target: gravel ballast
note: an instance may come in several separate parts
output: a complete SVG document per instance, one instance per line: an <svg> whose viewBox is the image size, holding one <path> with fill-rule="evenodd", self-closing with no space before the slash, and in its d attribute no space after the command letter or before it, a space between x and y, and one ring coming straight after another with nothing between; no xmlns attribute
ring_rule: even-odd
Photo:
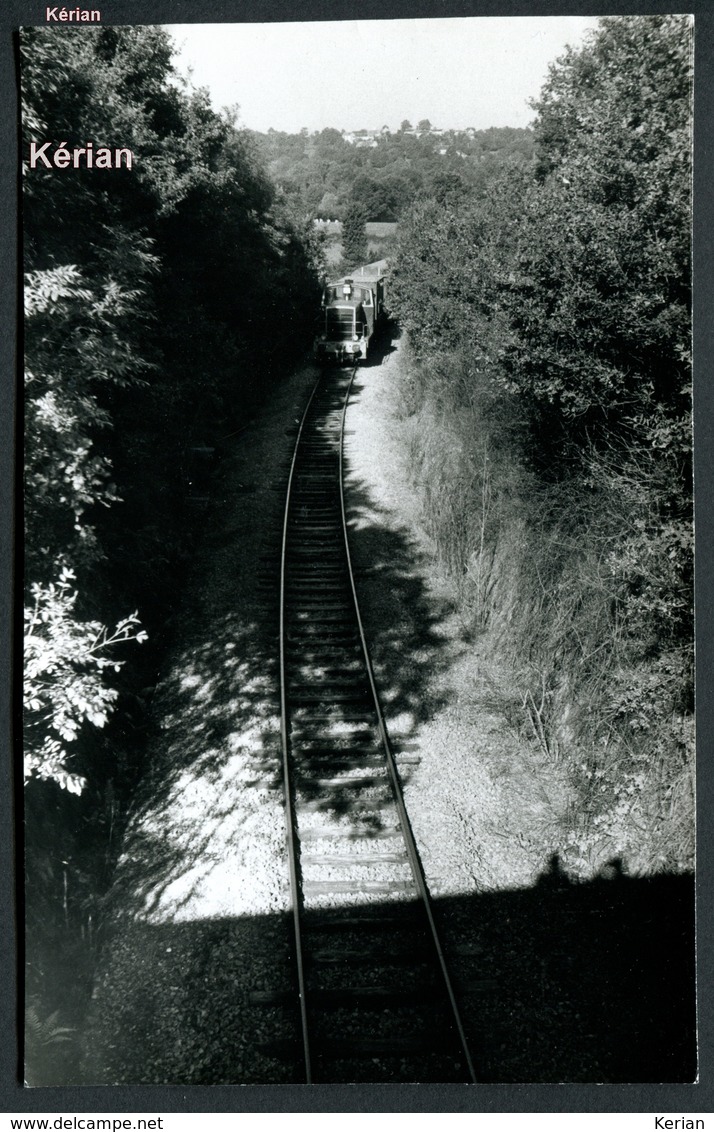
<svg viewBox="0 0 714 1132"><path fill-rule="evenodd" d="M686 914L688 895L680 888L629 888L624 878L578 886L561 874L554 860L570 800L565 770L520 732L516 690L489 651L459 620L454 593L421 526L417 491L411 486L398 390L402 356L396 340L383 358L358 370L348 417L346 497L360 604L388 729L401 770L406 803L461 1005L471 1050L483 1081L686 1080L685 1035L678 1044L664 1037L663 1009L649 993L688 954L686 936L673 928L666 953L627 984L650 922L663 898ZM191 583L181 598L175 647L153 701L154 738L107 907L104 943L85 1043L84 1083L248 1084L300 1081L300 1063L284 1046L298 1034L292 1005L291 932L280 757L277 673L277 556L285 476L297 420L318 371L308 364L286 380L248 429L229 443L213 486Z"/></svg>

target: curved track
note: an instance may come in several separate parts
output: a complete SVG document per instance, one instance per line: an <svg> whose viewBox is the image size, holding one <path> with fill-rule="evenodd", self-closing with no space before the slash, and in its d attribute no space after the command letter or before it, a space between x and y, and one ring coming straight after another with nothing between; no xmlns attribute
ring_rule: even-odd
<svg viewBox="0 0 714 1132"><path fill-rule="evenodd" d="M297 979L305 1081L476 1081L475 1075L402 796L399 775L383 719L359 613L348 544L342 473L344 424L354 371L326 371L316 385L299 427L289 478L282 541L280 592L281 725Z"/></svg>

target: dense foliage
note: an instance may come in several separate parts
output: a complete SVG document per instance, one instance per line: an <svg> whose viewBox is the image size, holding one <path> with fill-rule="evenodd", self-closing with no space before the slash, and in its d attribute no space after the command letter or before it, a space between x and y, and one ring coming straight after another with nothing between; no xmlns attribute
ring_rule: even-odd
<svg viewBox="0 0 714 1132"><path fill-rule="evenodd" d="M186 453L237 427L275 359L295 341L315 293L308 246L277 202L248 138L211 110L204 92L183 91L173 79L170 40L159 28L104 28L78 31L26 30L22 38L25 142L61 139L69 149L91 138L96 145L126 145L134 154L134 169L62 171L41 167L25 170L24 213L26 285L26 562L35 673L42 686L28 685L26 752L31 773L67 783L67 769L58 769L58 736L67 744L80 732L82 719L103 722L107 702L94 628L81 634L95 651L77 647L83 615L112 613L119 596L133 606L153 592L146 579L165 566L177 544ZM73 641L75 667L84 669L83 694L70 697L75 713L69 710L63 665L58 659ZM60 732L54 697L64 702Z"/></svg>
<svg viewBox="0 0 714 1132"><path fill-rule="evenodd" d="M330 127L311 135L305 130L295 136L270 129L267 134L254 135L272 177L299 215L343 220L355 202L365 210L366 221L396 221L419 194L434 195L445 178L474 190L485 183L504 163L525 162L533 153L533 133L528 129L498 128L477 131L433 130L428 120L422 120L415 131L407 121L395 134L385 127L378 132L358 131L352 136Z"/></svg>
<svg viewBox="0 0 714 1132"><path fill-rule="evenodd" d="M628 856L635 865L680 867L691 860L691 665L692 657L690 275L691 26L687 16L605 18L582 49L569 52L553 66L535 109L536 160L461 200L421 200L403 221L390 298L419 363L406 402L415 416L415 474L427 483L425 504L434 532L477 622L509 644L520 672L521 696L531 733L551 756L571 759L579 812L565 838L573 866L586 869L606 854Z"/></svg>
<svg viewBox="0 0 714 1132"><path fill-rule="evenodd" d="M319 291L312 233L294 222L261 167L254 145L229 116L214 113L204 92L184 88L172 69L170 37L159 27L24 29L20 40L23 113L26 395L25 406L25 659L26 867L33 950L48 933L48 947L61 951L53 937L53 904L65 922L76 914L86 928L98 880L85 872L112 856L105 834L117 827L117 802L138 770L141 689L154 681L169 614L197 522L194 494L202 460L220 455L221 439L237 431L258 401L308 344ZM73 148L91 141L96 147L128 147L133 155L132 169L30 167L30 142ZM32 951L29 987L36 992L45 966ZM120 726L106 734L121 695Z"/></svg>

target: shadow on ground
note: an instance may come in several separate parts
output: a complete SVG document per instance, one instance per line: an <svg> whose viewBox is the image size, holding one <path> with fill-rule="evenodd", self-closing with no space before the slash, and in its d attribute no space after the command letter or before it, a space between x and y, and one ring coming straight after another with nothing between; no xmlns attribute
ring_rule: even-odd
<svg viewBox="0 0 714 1132"><path fill-rule="evenodd" d="M297 1034L296 1009L256 1002L255 991L290 992L292 983L290 920L283 913L202 915L196 897L214 866L217 874L253 820L258 840L281 806L277 677L279 493L256 492L256 514L270 506L268 540L251 536L249 521L234 531L208 523L202 555L207 583L182 632L183 646L157 696L150 768L142 781L115 883L104 912L110 923L87 1025L69 1043L40 1042L31 1071L34 1084L129 1083L212 1084L299 1081L299 1061L263 1053L263 1044ZM556 863L532 888L439 899L435 905L480 1079L493 1082L608 1081L690 1081L695 1077L693 885L691 877L626 878L613 861L607 878L571 885ZM396 748L444 703L435 678L447 662L438 626L447 610L425 591L415 541L383 518L364 484L350 483L349 509L356 566L372 580L369 625L379 629L378 686L388 715L403 720ZM163 922L147 922L160 905ZM280 848L268 859L280 869Z"/></svg>
<svg viewBox="0 0 714 1132"><path fill-rule="evenodd" d="M361 364L370 367L379 367L386 357L395 352L397 348L394 343L400 336L400 331L398 325L388 318L378 328L371 342L367 360Z"/></svg>
<svg viewBox="0 0 714 1132"><path fill-rule="evenodd" d="M259 568L232 575L230 539L207 531L205 551L222 580L218 589L186 623L183 648L160 687L155 703L156 726L151 741L151 764L141 783L109 906L140 915L151 913L178 875L203 877L201 862L220 852L222 832L235 820L235 810L248 791L266 791L280 797L282 790L279 725L278 618L280 506L275 509L273 545L261 550ZM407 531L395 531L380 515L363 484L351 483L349 493L350 521L365 526L357 535L359 563L369 563L370 578L378 578L384 605L374 601L369 620L379 622L379 663L378 684L384 707L408 721L395 738L396 749L409 738L421 722L445 703L430 690L445 661L438 626L444 611L426 591L418 569L419 554ZM188 882L182 886L181 905L191 901L193 888ZM334 796L324 803L334 808Z"/></svg>
<svg viewBox="0 0 714 1132"><path fill-rule="evenodd" d="M490 1082L691 1082L696 1075L692 877L666 875L636 880L619 875L615 864L608 877L583 884L569 884L556 868L530 889L437 900L435 908L479 1080ZM254 991L289 990L292 982L285 917L254 918L155 926L136 924L114 956L115 971L95 995L93 1037L84 1062L84 1083L159 1083L202 1084L299 1081L299 1056L271 1056L272 1043L298 1035L297 1005L256 1004ZM247 986L244 977L246 947L271 958ZM363 1081L397 1079L367 1065ZM136 963L152 973L148 982L135 978Z"/></svg>

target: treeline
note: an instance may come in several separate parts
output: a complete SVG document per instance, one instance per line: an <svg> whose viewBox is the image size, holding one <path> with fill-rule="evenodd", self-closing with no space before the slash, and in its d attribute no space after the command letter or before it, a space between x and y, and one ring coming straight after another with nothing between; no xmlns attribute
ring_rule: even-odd
<svg viewBox="0 0 714 1132"><path fill-rule="evenodd" d="M454 183L475 191L505 164L528 162L533 152L533 135L529 129L498 128L476 131L432 131L428 121L421 122L416 130L406 120L398 132L380 131L348 141L342 132L332 127L310 134L306 129L295 135L273 130L252 134L271 176L297 214L312 218L345 219L352 205L362 207L366 221L384 222L397 221L405 209L421 194L439 196Z"/></svg>
<svg viewBox="0 0 714 1132"><path fill-rule="evenodd" d="M261 397L309 343L319 291L313 236L292 220L286 202L273 189L250 138L229 117L214 114L206 95L183 86L172 68L172 44L164 30L155 27L106 27L76 29L24 29L20 42L23 115L26 396L25 401L25 700L26 846L28 929L34 946L45 931L53 947L53 909L66 921L76 914L90 931L94 878L82 875L82 846L97 840L95 859L111 852L107 842L118 824L117 801L138 769L145 685L152 685L197 522L192 495L203 464L245 422ZM32 147L51 141L50 152L123 147L132 153L132 168L53 167L29 159ZM105 726L121 695L121 724L109 738ZM41 972L31 955L29 989L37 991Z"/></svg>
<svg viewBox="0 0 714 1132"><path fill-rule="evenodd" d="M415 480L422 484L425 517L473 626L513 661L523 724L548 758L568 760L574 800L571 820L558 836L566 865L583 876L618 856L633 870L690 868L693 859L691 374L690 367L690 227L692 32L689 16L604 18L580 50L570 50L553 66L535 107L535 162L458 199L419 201L402 220L389 300L410 342L414 363L402 390L404 414L412 416L411 457Z"/></svg>

